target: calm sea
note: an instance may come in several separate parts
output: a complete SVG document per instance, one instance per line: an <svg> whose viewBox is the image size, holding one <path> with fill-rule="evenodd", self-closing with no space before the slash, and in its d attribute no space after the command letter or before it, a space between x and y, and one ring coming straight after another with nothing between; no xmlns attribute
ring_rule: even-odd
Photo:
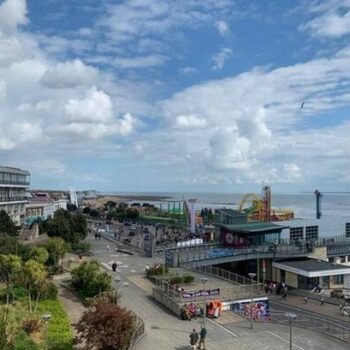
<svg viewBox="0 0 350 350"><path fill-rule="evenodd" d="M170 198L166 200L180 200L193 198L197 198L196 207L197 211L204 207L213 208L223 207L236 209L244 195L245 194L219 193L194 193L156 192L152 193L148 192L142 193L124 193L118 192L117 194L123 195L158 196L165 196ZM296 218L313 218L316 214L316 204L315 195L312 193L302 193L298 194L272 194L272 207L280 209L293 209ZM340 216L350 216L350 193L324 193L322 199L322 204L321 208L323 217ZM147 201L158 205L161 201Z"/></svg>

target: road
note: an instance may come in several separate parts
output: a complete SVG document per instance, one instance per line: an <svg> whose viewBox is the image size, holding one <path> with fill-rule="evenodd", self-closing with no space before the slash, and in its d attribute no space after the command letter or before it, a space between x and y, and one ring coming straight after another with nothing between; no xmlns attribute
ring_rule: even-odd
<svg viewBox="0 0 350 350"><path fill-rule="evenodd" d="M184 350L189 349L188 341L189 335L193 328L199 329L202 322L201 318L190 322L180 320L151 297L153 284L144 276L144 268L147 264L151 265L155 262L160 262L161 258L148 258L130 255L119 252L115 253L112 243L106 240L96 241L90 236L94 257L111 273L111 265L114 260L118 263L117 273L113 275L115 286L121 291L121 304L135 312L144 319L147 333L137 346L137 350L161 350L165 349ZM234 350L289 350L289 328L285 326L271 323L255 323L253 331L249 327L249 322L230 312L226 312L216 321L208 319L207 324L208 336L207 349ZM300 328L293 328L294 350L338 350L349 349L349 345L335 339L322 334ZM107 252L106 245L110 245L111 251Z"/></svg>

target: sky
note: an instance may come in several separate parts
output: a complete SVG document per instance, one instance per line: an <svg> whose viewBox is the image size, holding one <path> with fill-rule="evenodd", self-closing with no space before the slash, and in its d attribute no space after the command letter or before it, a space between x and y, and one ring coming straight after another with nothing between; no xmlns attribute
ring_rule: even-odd
<svg viewBox="0 0 350 350"><path fill-rule="evenodd" d="M348 191L350 182L350 0L204 0L0 0L0 164L19 167L31 171L32 187L58 189L95 189L101 191L157 192L232 192L259 191L262 183L269 184L275 192L322 191Z"/></svg>

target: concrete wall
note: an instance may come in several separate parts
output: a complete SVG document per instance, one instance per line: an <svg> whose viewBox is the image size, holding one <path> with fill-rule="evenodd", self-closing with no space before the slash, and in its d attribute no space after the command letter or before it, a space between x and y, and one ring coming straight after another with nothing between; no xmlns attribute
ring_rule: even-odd
<svg viewBox="0 0 350 350"><path fill-rule="evenodd" d="M156 288L153 288L153 292L152 293L154 298L160 303L179 317L181 316L181 309L179 304L178 304L172 299L163 293L163 292Z"/></svg>
<svg viewBox="0 0 350 350"><path fill-rule="evenodd" d="M316 247L314 252L310 255L307 257L312 258L318 260L328 261L327 251L327 247Z"/></svg>
<svg viewBox="0 0 350 350"><path fill-rule="evenodd" d="M286 285L294 288L298 288L298 275L294 273L286 271L285 277L286 281L285 280Z"/></svg>

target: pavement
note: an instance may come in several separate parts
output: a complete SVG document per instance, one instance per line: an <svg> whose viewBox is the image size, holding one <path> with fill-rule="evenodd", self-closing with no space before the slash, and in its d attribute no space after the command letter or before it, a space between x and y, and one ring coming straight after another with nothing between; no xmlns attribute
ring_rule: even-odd
<svg viewBox="0 0 350 350"><path fill-rule="evenodd" d="M190 349L189 342L189 335L193 328L198 330L203 323L203 319L188 321L181 320L154 300L151 296L153 285L144 275L144 269L147 264L152 265L161 262L161 258L148 258L114 251L113 246L110 241L105 240L97 241L90 237L89 239L94 253L94 258L100 262L109 272L113 261L118 262L118 268L114 278L115 285L121 293L121 304L137 313L145 322L146 334L137 345L136 350L160 350L164 349L185 350ZM282 325L268 322L254 323L252 330L248 321L228 311L216 320L206 319L206 327L208 331L207 340L207 349L236 350L289 350L289 327ZM297 327L293 327L293 350L338 350L349 349L349 345L336 339L320 333ZM296 298L293 302L292 297L288 299L288 303L294 303L300 307L305 307ZM323 305L324 314L329 312L328 306ZM110 253L106 248L107 244L111 246ZM311 302L307 307L316 308Z"/></svg>

